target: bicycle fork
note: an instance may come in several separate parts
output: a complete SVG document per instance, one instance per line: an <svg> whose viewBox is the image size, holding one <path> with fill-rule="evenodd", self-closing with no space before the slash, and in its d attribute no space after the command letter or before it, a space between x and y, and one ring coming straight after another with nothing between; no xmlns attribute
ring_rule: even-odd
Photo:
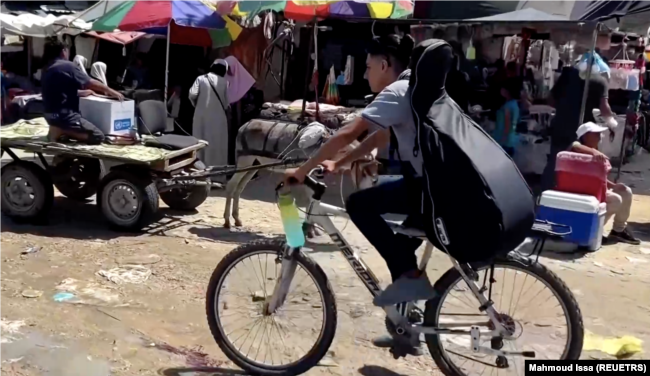
<svg viewBox="0 0 650 376"><path fill-rule="evenodd" d="M282 256L282 261L280 275L275 284L274 290L271 296L267 300L264 305L263 311L263 315L267 316L275 313L277 309L283 305L285 301L295 274L297 267L297 263L293 255L300 250L299 249L293 248L287 246Z"/></svg>

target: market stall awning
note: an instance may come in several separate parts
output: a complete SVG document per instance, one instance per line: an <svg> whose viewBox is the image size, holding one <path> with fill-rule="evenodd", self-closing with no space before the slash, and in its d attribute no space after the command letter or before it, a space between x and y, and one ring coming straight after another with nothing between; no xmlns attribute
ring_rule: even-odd
<svg viewBox="0 0 650 376"><path fill-rule="evenodd" d="M85 34L91 36L101 39L114 43L122 45L126 45L131 43L145 36L147 33L139 32L119 32L99 33L94 31L90 31Z"/></svg>
<svg viewBox="0 0 650 376"><path fill-rule="evenodd" d="M536 1L521 1L460 1L456 2L442 1L416 1L414 9L414 18L419 19L447 21L458 20L466 20L493 16L525 9L535 9L553 15L564 17L569 20L578 21L595 21L650 11L650 1L616 1L602 0L582 1L576 0Z"/></svg>
<svg viewBox="0 0 650 376"><path fill-rule="evenodd" d="M110 32L117 31L138 31L153 34L167 34L168 28L172 23L181 28L193 28L197 31L183 31L189 37L182 44L194 44L195 40L210 40L213 48L229 45L231 41L236 39L241 32L241 27L227 16L219 14L208 2L192 0L184 1L177 0L173 1L125 1L116 6L93 23L92 30Z"/></svg>
<svg viewBox="0 0 650 376"><path fill-rule="evenodd" d="M581 12L580 19L583 20L598 20L619 17L623 17L630 15L650 12L650 1L586 1L587 5ZM650 13L648 13L648 18L645 20L650 20ZM572 16L577 16L577 14L572 14Z"/></svg>
<svg viewBox="0 0 650 376"><path fill-rule="evenodd" d="M115 1L103 0L96 3L96 4L84 10L75 13L75 16L82 20L86 22L91 22L95 20L100 18L122 3L119 1Z"/></svg>
<svg viewBox="0 0 650 376"><path fill-rule="evenodd" d="M373 1L364 0L352 1L328 0L286 0L284 1L256 1L218 2L218 8L220 3L233 3L232 14L239 15L256 14L262 11L269 10L283 12L287 18L298 20L310 20L315 17L320 18L357 18L390 19L404 18L413 14L413 0Z"/></svg>
<svg viewBox="0 0 650 376"><path fill-rule="evenodd" d="M91 24L85 22L77 19L72 15L57 16L49 15L45 17L27 13L15 15L0 13L0 26L4 32L18 35L43 38L59 34L65 34L76 35L85 32L91 28Z"/></svg>
<svg viewBox="0 0 650 376"><path fill-rule="evenodd" d="M416 19L445 21L473 19L492 16L517 10L519 1L461 1L453 2L431 1L418 1L415 3L413 17Z"/></svg>

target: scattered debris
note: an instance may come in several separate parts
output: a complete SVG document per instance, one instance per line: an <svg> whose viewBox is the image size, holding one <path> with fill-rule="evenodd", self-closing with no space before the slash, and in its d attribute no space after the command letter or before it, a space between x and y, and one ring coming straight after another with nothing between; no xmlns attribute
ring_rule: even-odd
<svg viewBox="0 0 650 376"><path fill-rule="evenodd" d="M138 255L126 257L116 260L117 264L121 266L124 265L148 265L155 264L161 261L162 257L156 254L151 254L147 255Z"/></svg>
<svg viewBox="0 0 650 376"><path fill-rule="evenodd" d="M117 321L122 321L119 318L104 311L98 308L96 308L97 311Z"/></svg>
<svg viewBox="0 0 650 376"><path fill-rule="evenodd" d="M22 250L21 255L25 255L35 253L41 250L42 248L43 247L34 246L30 246L23 251Z"/></svg>
<svg viewBox="0 0 650 376"><path fill-rule="evenodd" d="M628 256L626 256L626 259L631 262L634 263L646 263L649 261L645 259L636 258Z"/></svg>
<svg viewBox="0 0 650 376"><path fill-rule="evenodd" d="M318 363L317 366L324 367L339 367L339 365L332 359L328 356L327 355L321 359Z"/></svg>
<svg viewBox="0 0 650 376"><path fill-rule="evenodd" d="M144 340L149 343L146 345L151 348L155 348L164 351L177 355L184 356L188 365L195 367L220 367L224 362L210 358L208 354L204 352L202 346L197 346L193 348L179 347L175 347L161 341L155 342L150 339L146 338Z"/></svg>
<svg viewBox="0 0 650 376"><path fill-rule="evenodd" d="M16 363L22 360L25 357L18 357L20 358L16 358L4 360L3 359L2 363L13 364L11 363Z"/></svg>
<svg viewBox="0 0 650 376"><path fill-rule="evenodd" d="M260 290L261 291L255 291L252 295L252 301L255 302L260 302L266 300L264 291Z"/></svg>
<svg viewBox="0 0 650 376"><path fill-rule="evenodd" d="M602 337L587 331L584 340L583 351L591 351L596 350L614 356L618 359L625 359L643 351L642 347L643 341L633 336L613 337Z"/></svg>
<svg viewBox="0 0 650 376"><path fill-rule="evenodd" d="M140 265L125 265L120 267L111 269L107 271L103 270L98 271L97 275L101 276L114 283L120 285L126 283L138 284L143 283L150 277L152 273L150 269Z"/></svg>
<svg viewBox="0 0 650 376"><path fill-rule="evenodd" d="M639 250L642 254L649 255L650 255L650 249L648 248L640 248Z"/></svg>
<svg viewBox="0 0 650 376"><path fill-rule="evenodd" d="M57 302L65 302L76 298L76 296L74 294L66 292L60 292L62 293L58 293L53 296L53 300Z"/></svg>
<svg viewBox="0 0 650 376"><path fill-rule="evenodd" d="M25 321L21 320L9 320L7 319L4 318L0 319L0 332L4 334L13 334L18 333L20 328L26 325Z"/></svg>
<svg viewBox="0 0 650 376"><path fill-rule="evenodd" d="M29 290L24 290L21 294L23 297L28 298L38 298L42 296L44 292L36 290L28 289Z"/></svg>
<svg viewBox="0 0 650 376"><path fill-rule="evenodd" d="M604 264L603 263L594 261L593 264L594 265L598 267L603 268L604 266Z"/></svg>
<svg viewBox="0 0 650 376"><path fill-rule="evenodd" d="M349 312L348 312L351 318L354 319L364 316L367 312L364 306L360 304L355 304L350 306Z"/></svg>
<svg viewBox="0 0 650 376"><path fill-rule="evenodd" d="M72 278L67 278L60 283L56 288L58 290L69 293L73 293L78 299L72 299L62 300L70 303L94 305L105 305L107 304L117 306L119 302L119 294L115 292L110 288L102 286L98 284L90 282L81 282Z"/></svg>

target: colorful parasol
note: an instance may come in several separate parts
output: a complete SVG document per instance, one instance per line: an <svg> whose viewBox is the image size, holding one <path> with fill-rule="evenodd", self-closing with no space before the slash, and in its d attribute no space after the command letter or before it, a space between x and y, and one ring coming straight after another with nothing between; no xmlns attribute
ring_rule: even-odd
<svg viewBox="0 0 650 376"><path fill-rule="evenodd" d="M296 20L310 20L315 17L323 19L328 17L337 18L353 18L392 19L409 17L413 12L413 0L395 0L391 1L371 0L342 1L338 0L295 0L247 1L218 1L216 6L222 14L230 14L238 16L243 16L249 14L256 14L262 11L271 10L284 13L286 17Z"/></svg>
<svg viewBox="0 0 650 376"><path fill-rule="evenodd" d="M152 34L168 35L168 27L172 26L171 43L205 46L216 48L226 46L238 37L242 29L238 24L222 13L216 12L215 2L192 0L174 1L125 1L112 9L93 23L92 29L96 31L112 32L116 30L123 31L137 31Z"/></svg>

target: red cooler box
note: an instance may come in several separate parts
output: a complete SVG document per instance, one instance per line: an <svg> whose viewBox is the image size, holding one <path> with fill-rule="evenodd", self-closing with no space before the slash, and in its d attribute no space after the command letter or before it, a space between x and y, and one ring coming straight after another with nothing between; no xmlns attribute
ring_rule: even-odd
<svg viewBox="0 0 650 376"><path fill-rule="evenodd" d="M555 190L565 192L594 196L601 202L605 202L607 189L607 177L611 167L608 161L603 162L597 162L593 160L593 156L584 154L569 152L560 152L557 156L556 169L556 185Z"/></svg>

